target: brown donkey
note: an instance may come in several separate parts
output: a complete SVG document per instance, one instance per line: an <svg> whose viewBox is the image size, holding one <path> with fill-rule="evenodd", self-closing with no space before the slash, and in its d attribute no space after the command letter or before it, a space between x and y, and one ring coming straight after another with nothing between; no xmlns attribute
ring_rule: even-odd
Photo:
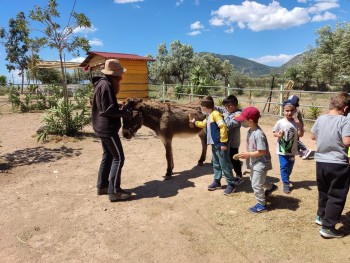
<svg viewBox="0 0 350 263"><path fill-rule="evenodd" d="M143 125L153 130L164 144L166 152L167 168L165 178L166 180L171 178L174 165L172 149L172 140L174 136L182 136L198 134L201 140L202 146L202 151L200 159L198 161L198 165L202 165L206 157L207 144L204 130L196 127L192 128L189 127L189 114L193 114L197 120L202 120L206 117L201 113L199 103L195 102L191 104L182 105L158 102L150 100L145 100L134 98L132 99L128 99L124 107L131 110L136 110L140 113L134 118L123 119L123 124L122 133L124 138L131 139L137 131Z"/></svg>

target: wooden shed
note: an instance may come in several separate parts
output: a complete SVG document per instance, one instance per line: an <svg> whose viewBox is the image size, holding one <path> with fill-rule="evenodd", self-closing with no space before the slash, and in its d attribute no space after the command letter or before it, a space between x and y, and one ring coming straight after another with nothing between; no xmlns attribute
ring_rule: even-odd
<svg viewBox="0 0 350 263"><path fill-rule="evenodd" d="M84 68L88 67L91 71L103 69L105 60L114 58L119 60L122 66L128 70L123 74L123 78L121 82L121 86L120 91L118 95L118 99L123 100L127 98L135 97L142 98L148 98L149 94L148 79L148 73L147 62L151 62L155 61L153 58L140 56L132 54L115 53L107 52L98 52L92 51L87 53L88 57L79 65Z"/></svg>

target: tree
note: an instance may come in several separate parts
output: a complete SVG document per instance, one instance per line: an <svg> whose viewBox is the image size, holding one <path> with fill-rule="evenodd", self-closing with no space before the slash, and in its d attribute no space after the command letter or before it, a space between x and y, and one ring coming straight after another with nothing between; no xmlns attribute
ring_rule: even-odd
<svg viewBox="0 0 350 263"><path fill-rule="evenodd" d="M232 64L231 64L229 60L226 60L222 62L222 69L221 74L224 79L224 84L226 88L230 83L230 79L233 74L234 70L234 68Z"/></svg>
<svg viewBox="0 0 350 263"><path fill-rule="evenodd" d="M170 61L170 58L165 44L159 44L156 57L156 61L151 64L150 67L150 72L151 78L154 78L155 82L159 83L163 82L167 84L171 83Z"/></svg>
<svg viewBox="0 0 350 263"><path fill-rule="evenodd" d="M172 76L173 76L183 85L186 79L188 79L192 66L192 61L194 53L191 45L182 44L179 40L176 40L171 43L170 48L170 52L169 56L170 62L170 71Z"/></svg>
<svg viewBox="0 0 350 263"><path fill-rule="evenodd" d="M222 61L218 58L217 58L212 54L205 54L202 58L203 70L207 72L208 77L210 78L212 83L214 83L219 79L217 79L221 72L222 74Z"/></svg>
<svg viewBox="0 0 350 263"><path fill-rule="evenodd" d="M35 5L35 10L30 10L30 17L31 19L40 23L45 27L43 30L38 30L45 35L41 39L37 39L38 42L42 42L42 44L54 49L57 49L59 55L61 70L64 97L65 101L68 101L68 96L65 73L63 63L63 56L65 50L78 56L81 48L86 52L91 48L86 38L74 36L74 30L81 27L90 28L91 24L90 20L82 13L77 13L72 10L68 24L62 30L60 24L56 23L53 19L61 17L57 10L57 6L56 0L49 0L47 7L43 8Z"/></svg>
<svg viewBox="0 0 350 263"><path fill-rule="evenodd" d="M29 49L28 45L29 39L29 32L28 23L25 16L23 12L19 12L16 17L16 19L11 18L9 21L9 31L10 32L6 33L3 28L0 34L2 38L6 38L5 46L7 55L5 59L9 62L6 66L9 72L13 70L18 69L20 73L18 74L22 77L21 93L23 93L23 87L24 83L25 71L27 69L28 61L27 53Z"/></svg>
<svg viewBox="0 0 350 263"><path fill-rule="evenodd" d="M6 76L2 75L0 75L0 86L5 86L7 84L7 80Z"/></svg>

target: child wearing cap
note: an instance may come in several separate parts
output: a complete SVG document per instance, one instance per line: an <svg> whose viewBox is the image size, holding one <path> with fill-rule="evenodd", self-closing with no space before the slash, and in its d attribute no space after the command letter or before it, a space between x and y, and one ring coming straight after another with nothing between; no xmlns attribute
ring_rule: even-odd
<svg viewBox="0 0 350 263"><path fill-rule="evenodd" d="M272 130L274 137L277 137L276 150L279 158L281 179L283 183L283 191L286 195L290 193L290 183L289 179L293 169L295 161L295 156L298 152L298 148L297 143L299 138L303 136L304 132L303 127L298 119L294 118L296 110L296 108L293 103L293 101L287 99L287 100L283 102L283 110L284 118L277 121Z"/></svg>
<svg viewBox="0 0 350 263"><path fill-rule="evenodd" d="M260 117L260 113L258 109L254 107L248 107L243 110L241 115L235 117L236 120L242 122L242 127L249 127L247 134L246 145L246 152L240 153L237 156L242 159L246 159L247 168L251 170L250 173L251 184L257 203L248 210L252 213L259 213L267 211L266 202L266 197L270 195L274 191L278 189L278 187L272 183L266 180L267 172L272 169L271 156L269 150L268 142L265 134L258 124L258 121ZM266 189L264 192L264 186Z"/></svg>
<svg viewBox="0 0 350 263"><path fill-rule="evenodd" d="M304 127L303 119L301 111L299 109L299 97L295 95L292 95L288 97L288 100L290 100L292 104L296 107L296 112L294 118L297 118L303 127ZM312 152L312 150L308 149L306 145L299 139L297 143L298 147L298 153L300 157L304 160L305 160L309 157Z"/></svg>
<svg viewBox="0 0 350 263"><path fill-rule="evenodd" d="M222 175L226 178L227 186L224 192L225 195L229 195L234 193L236 189L233 176L231 163L229 157L227 142L228 142L227 132L227 128L222 116L218 111L214 109L214 99L210 96L206 96L201 102L201 107L202 113L207 117L202 121L197 121L194 119L188 121L196 126L200 128L205 128L207 136L207 144L212 146L212 164L214 172L214 179L213 183L208 186L208 190L211 191L218 189L221 189L221 182L220 182Z"/></svg>

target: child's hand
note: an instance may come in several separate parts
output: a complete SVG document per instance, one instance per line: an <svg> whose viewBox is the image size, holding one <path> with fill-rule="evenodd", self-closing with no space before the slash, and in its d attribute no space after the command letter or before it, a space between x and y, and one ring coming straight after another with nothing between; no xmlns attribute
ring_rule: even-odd
<svg viewBox="0 0 350 263"><path fill-rule="evenodd" d="M284 131L282 130L278 132L278 138L282 138L284 135Z"/></svg>
<svg viewBox="0 0 350 263"><path fill-rule="evenodd" d="M247 152L243 152L245 153L241 153L237 154L239 159L245 159L249 158L249 153Z"/></svg>
<svg viewBox="0 0 350 263"><path fill-rule="evenodd" d="M221 145L221 151L223 151L227 150L227 146Z"/></svg>

